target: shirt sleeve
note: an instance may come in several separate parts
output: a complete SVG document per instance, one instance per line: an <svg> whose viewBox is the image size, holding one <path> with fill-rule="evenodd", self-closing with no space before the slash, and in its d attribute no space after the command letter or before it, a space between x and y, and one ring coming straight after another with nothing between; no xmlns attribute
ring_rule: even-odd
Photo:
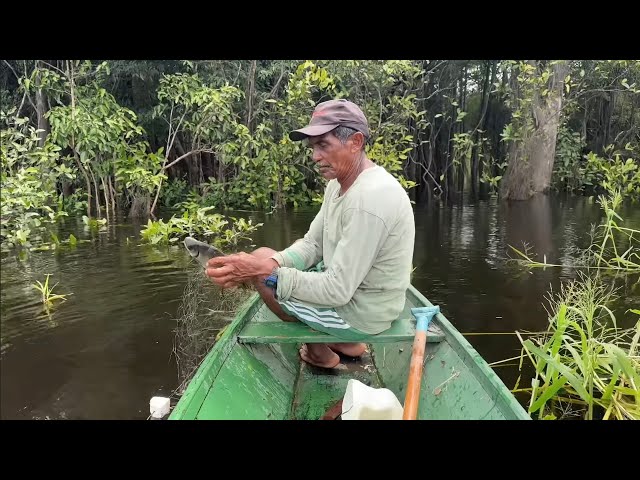
<svg viewBox="0 0 640 480"><path fill-rule="evenodd" d="M328 307L338 307L348 303L374 263L379 251L388 235L388 231L384 222L379 217L358 208L353 208L345 211L342 216L342 236L337 245L331 264L323 273L307 272L285 267L279 269L277 291L278 300L287 300L291 298Z"/></svg>
<svg viewBox="0 0 640 480"><path fill-rule="evenodd" d="M324 229L324 212L325 208L323 203L320 210L312 222L307 233L300 239L284 250L276 253L271 257L276 260L280 267L288 267L299 270L305 270L318 263L322 258L323 231Z"/></svg>

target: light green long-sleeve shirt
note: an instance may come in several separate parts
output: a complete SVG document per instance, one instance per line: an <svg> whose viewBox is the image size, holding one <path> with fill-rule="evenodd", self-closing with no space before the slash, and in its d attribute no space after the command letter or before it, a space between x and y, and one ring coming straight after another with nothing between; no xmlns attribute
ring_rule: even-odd
<svg viewBox="0 0 640 480"><path fill-rule="evenodd" d="M322 307L334 307L338 314L351 326L365 333L374 334L385 331L404 308L405 294L410 282L415 233L413 210L407 194L397 180L382 167L375 166L363 171L344 195L340 196L340 184L333 179L327 185L322 206L304 237L272 257L280 264L276 297L283 301L291 298ZM327 268L321 273L303 271L321 261Z"/></svg>

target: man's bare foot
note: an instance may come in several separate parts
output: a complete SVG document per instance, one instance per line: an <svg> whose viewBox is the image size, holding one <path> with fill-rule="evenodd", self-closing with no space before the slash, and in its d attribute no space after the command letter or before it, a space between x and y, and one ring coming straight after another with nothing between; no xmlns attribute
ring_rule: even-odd
<svg viewBox="0 0 640 480"><path fill-rule="evenodd" d="M339 365L340 361L339 356L324 344L305 344L299 349L300 356L305 362L318 367L329 368L333 368Z"/></svg>
<svg viewBox="0 0 640 480"><path fill-rule="evenodd" d="M365 352L366 348L366 343L331 343L326 345L335 352L341 353L348 356L355 357L359 357Z"/></svg>

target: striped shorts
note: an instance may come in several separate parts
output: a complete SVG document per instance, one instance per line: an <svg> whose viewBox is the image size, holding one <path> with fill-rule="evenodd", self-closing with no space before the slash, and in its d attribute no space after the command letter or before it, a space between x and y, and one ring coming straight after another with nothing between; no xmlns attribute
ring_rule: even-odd
<svg viewBox="0 0 640 480"><path fill-rule="evenodd" d="M350 340L354 342L360 342L371 336L352 327L345 322L333 308L327 307L316 307L297 300L277 301L286 313L293 316L313 329L319 331L338 337L345 340Z"/></svg>

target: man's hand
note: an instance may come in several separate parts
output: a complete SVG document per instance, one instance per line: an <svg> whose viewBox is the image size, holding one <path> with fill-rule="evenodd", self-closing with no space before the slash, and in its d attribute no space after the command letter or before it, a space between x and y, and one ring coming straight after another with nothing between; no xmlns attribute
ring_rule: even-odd
<svg viewBox="0 0 640 480"><path fill-rule="evenodd" d="M257 278L261 280L267 277L278 264L274 259L270 258L262 259L246 253L243 252L226 256L214 257L208 261L206 273L214 283L223 288L235 287L244 282L251 283Z"/></svg>

